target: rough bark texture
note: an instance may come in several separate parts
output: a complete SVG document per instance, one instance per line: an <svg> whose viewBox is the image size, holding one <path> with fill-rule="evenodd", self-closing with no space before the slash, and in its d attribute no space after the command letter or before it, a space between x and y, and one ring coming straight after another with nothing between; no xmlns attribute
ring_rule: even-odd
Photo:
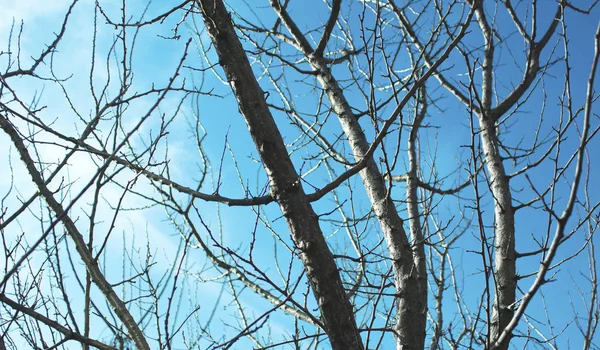
<svg viewBox="0 0 600 350"><path fill-rule="evenodd" d="M390 257L393 262L397 309L396 314L397 349L423 349L425 341L427 295L427 284L423 243L420 237L412 237L414 244L412 248L403 226L404 222L400 217L394 204L390 197L383 177L374 160L370 159L364 169L360 173L364 186L385 238ZM356 161L363 159L369 148L369 144L363 131L347 100L337 82L322 59L311 57L310 62L313 67L318 73L318 80L325 90L332 108L338 116L340 123L349 143Z"/></svg>
<svg viewBox="0 0 600 350"><path fill-rule="evenodd" d="M513 317L514 312L512 307L515 301L516 291L516 260L514 215L509 184L499 151L495 123L484 117L480 117L481 135L481 140L490 181L490 187L494 198L495 238L495 251L494 258L495 272L494 276L495 286L495 295L493 307L490 341L495 341L506 327ZM511 338L507 337L505 342L501 345L500 349L507 349Z"/></svg>
<svg viewBox="0 0 600 350"><path fill-rule="evenodd" d="M497 339L513 317L514 312L512 307L515 301L517 283L516 274L515 231L511 193L508 179L499 150L499 144L497 136L496 119L492 114L493 81L494 39L492 30L487 21L482 1L478 1L474 4L476 17L484 37L485 46L482 73L482 88L481 97L482 109L478 116L481 132L481 141L490 182L489 186L494 198L495 241L494 258L494 283L495 287L493 309L488 346ZM507 349L511 338L507 337L505 342L498 348L503 350Z"/></svg>
<svg viewBox="0 0 600 350"><path fill-rule="evenodd" d="M381 228L393 266L397 308L395 329L396 333L397 349L423 349L425 340L427 297L427 285L424 249L421 237L412 237L413 245L409 241L401 219L391 198L383 177L374 159L368 159L365 167L360 173L363 184ZM363 160L369 149L369 144L362 129L343 92L324 59L321 50L326 39L325 34L315 51L312 46L283 8L278 0L270 0L271 5L295 40L295 44L302 52L317 75L317 79L325 91L332 109L336 113L357 162ZM336 1L337 6L333 6L328 25L337 20L340 3Z"/></svg>
<svg viewBox="0 0 600 350"><path fill-rule="evenodd" d="M426 271L427 267L425 251L424 237L421 222L421 214L419 210L418 185L419 180L418 137L418 132L426 113L426 102L425 87L419 90L418 104L408 142L408 150L409 166L406 183L406 188L407 210L410 222L409 228L411 237L413 241L412 247L414 264L418 272L418 280L419 292L421 293L419 306L422 307L422 317L420 326L425 330L426 325L427 299L428 291ZM418 343L424 347L425 334L423 334L423 343Z"/></svg>
<svg viewBox="0 0 600 350"><path fill-rule="evenodd" d="M289 157L282 138L264 99L264 94L256 80L244 51L236 34L229 14L220 0L199 0L198 3L207 28L220 59L219 63L222 67L237 99L240 111L245 119L252 137L260 155L270 183L271 194L279 205L287 222L293 239L298 250L308 278L321 311L324 325L333 349L362 349L363 345L356 324L352 307L345 293L337 267L320 228L318 219L303 190L297 174Z"/></svg>

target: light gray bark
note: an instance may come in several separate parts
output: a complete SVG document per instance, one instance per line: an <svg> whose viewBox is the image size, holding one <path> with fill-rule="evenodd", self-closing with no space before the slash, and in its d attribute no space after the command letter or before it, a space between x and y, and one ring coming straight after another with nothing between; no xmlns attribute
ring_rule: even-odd
<svg viewBox="0 0 600 350"><path fill-rule="evenodd" d="M493 33L487 22L483 8L483 4L479 2L475 10L476 15L486 43L482 71L482 89L481 96L482 110L478 116L481 133L481 142L488 174L489 174L489 186L494 199L494 264L495 270L493 275L495 289L491 325L490 329L491 333L488 337L488 342L497 339L514 314L512 307L515 301L516 285L516 262L514 216L510 187L509 183L500 153L495 122L491 115L494 52ZM505 345L507 348L510 339L506 339Z"/></svg>
<svg viewBox="0 0 600 350"><path fill-rule="evenodd" d="M495 293L490 336L487 340L492 341L498 338L513 316L513 305L515 301L517 280L516 275L516 260L514 214L509 184L499 151L496 129L494 122L482 116L480 120L482 146L489 176L490 188L494 198L494 215L495 225L494 232L495 240L494 261L495 271L494 275ZM507 348L511 338L507 337L503 348Z"/></svg>
<svg viewBox="0 0 600 350"><path fill-rule="evenodd" d="M487 341L489 348L493 343L495 349L503 350L508 349L512 334L508 333L503 336L501 343L496 342L513 318L517 287L514 213L511 190L500 151L496 122L515 105L531 85L539 72L539 59L541 52L555 31L562 14L560 7L556 10L553 21L538 42L529 41L530 48L528 54L525 72L522 80L505 99L500 102L496 107L492 108L492 102L494 94L494 53L495 49L494 34L485 13L483 1L478 0L472 2L478 24L483 35L484 43L484 56L482 68L481 105L476 110L479 122L481 143L484 154L486 167L489 177L489 186L494 199L494 283L495 287L492 317L490 331Z"/></svg>
<svg viewBox="0 0 600 350"><path fill-rule="evenodd" d="M412 248L403 225L404 221L400 217L391 198L383 177L372 157L367 161L367 165L360 173L363 184L381 228L394 269L394 279L397 296L396 325L397 349L423 349L425 340L426 313L427 301L427 286L425 266L425 258L422 237L411 237L413 241ZM369 149L369 145L356 117L352 111L341 89L322 59L313 58L309 61L319 74L318 79L324 89L346 135L356 161L362 160ZM418 221L418 214L413 218Z"/></svg>
<svg viewBox="0 0 600 350"><path fill-rule="evenodd" d="M366 160L366 164L360 175L365 189L384 236L393 268L396 293L396 319L395 330L397 349L423 349L425 345L427 300L427 282L424 243L420 227L416 193L418 181L414 176L407 182L407 194L413 199L412 213L409 225L411 229L411 242L404 228L404 222L399 216L379 168L372 158L366 159L370 146L356 116L338 83L327 64L320 51L331 27L331 23L337 20L340 0L335 1L327 26L316 50L311 45L277 0L271 0L271 4L295 41L295 46L305 55L327 96L332 109L336 114L348 141L356 163ZM415 84L409 96L416 92L419 84ZM394 113L391 120L393 122L399 113L398 108ZM440 58L439 64L450 52L446 51ZM426 79L432 72L428 72L422 77ZM465 26L457 39L464 35ZM450 46L451 49L457 43L456 39ZM413 157L415 164L417 159Z"/></svg>
<svg viewBox="0 0 600 350"><path fill-rule="evenodd" d="M501 335L503 330L512 318L514 312L512 307L515 301L517 281L516 274L515 231L511 192L508 179L500 153L495 120L491 115L493 91L493 66L495 45L492 30L487 20L482 1L476 1L474 7L477 21L484 37L485 46L482 70L481 102L482 106L478 116L480 128L480 137L489 179L489 186L494 199L494 272L493 276L495 289L492 316L487 346ZM507 337L502 346L503 350L507 348L511 337Z"/></svg>

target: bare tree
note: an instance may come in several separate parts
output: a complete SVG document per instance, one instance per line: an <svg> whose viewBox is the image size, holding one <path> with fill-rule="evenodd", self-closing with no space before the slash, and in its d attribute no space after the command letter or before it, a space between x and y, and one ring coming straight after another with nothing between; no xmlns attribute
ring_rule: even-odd
<svg viewBox="0 0 600 350"><path fill-rule="evenodd" d="M0 296L2 318L0 348L66 348L77 342L84 348L308 348L361 349L365 348L432 349L536 347L557 349L578 338L585 349L594 348L598 315L595 239L600 214L595 173L598 124L595 84L600 48L600 29L586 28L576 44L568 24L593 19L598 9L560 0L548 11L548 4L474 1L345 1L302 2L273 0L260 4L206 0L141 5L132 2L88 4L73 0L47 44L32 41L28 21L5 26L7 50L0 52L0 124L7 181L1 183L0 229L4 254ZM551 306L566 295L580 298L569 301L571 315L560 320Z"/></svg>
<svg viewBox="0 0 600 350"><path fill-rule="evenodd" d="M526 6L515 6L509 1L493 11L503 11L512 23L500 24L498 12L489 12L482 1L472 1L471 5L476 15L476 22L483 38L483 44L474 49L467 44L458 49L465 63L468 80L464 83L449 78L440 70L436 75L440 85L461 101L478 122L478 127L471 127L480 140L477 145L473 144L473 160L477 159L475 148L481 148L486 170L485 178L494 202L493 244L487 243L481 254L493 254L493 258L485 262L491 270L494 300L486 347L504 349L508 348L512 333L537 289L544 283L559 245L570 236L564 232L578 198L578 188L583 176L584 153L590 137L595 133L590 130L590 114L597 57L597 51L594 55L589 76L586 99L581 108L583 115L579 136L580 142L565 165L559 163L558 156L553 159L557 173L544 190L528 174L532 169L553 158L552 152L562 152L562 138L576 120L570 98L565 104L569 122L557 124L556 137L541 135L542 128L535 129L536 135L530 146L524 148L504 144L500 136L502 127L508 129L509 119L515 119L517 114L540 86L545 76L559 60L566 62L565 95L570 95L571 83L569 61L570 49L567 42L565 19L567 11L588 12L592 9L579 9L567 2L557 2L552 20L548 23L542 22L537 3ZM516 233L515 214L517 210L534 206L539 202L549 214L548 230L555 229L554 237L547 236L540 244L539 250L518 254L516 248L517 237ZM523 76L508 92L501 91L498 85L502 76L498 67L505 62L500 60L496 52L501 49L510 50L509 32L519 33L523 42L523 64L515 58L513 64L521 69ZM535 273L537 277L527 292L517 300L518 283L517 258L539 253L541 268ZM574 174L568 180L570 194L561 214L556 206L555 197L556 186L572 161ZM510 186L511 179L515 184L521 176L525 176L535 195L520 205L514 203L514 188ZM415 33L405 11L390 2L393 12L419 48L424 46L425 41ZM562 38L565 42L563 57L553 54L550 42L563 22ZM504 165L507 160L513 161L515 172L511 174ZM540 113L540 125L547 120L543 107ZM482 210L477 204L480 223L484 222ZM489 236L482 226L482 240ZM425 62L431 66L432 59L425 56ZM585 210L584 218L594 212L590 212ZM542 53L548 55L544 63Z"/></svg>

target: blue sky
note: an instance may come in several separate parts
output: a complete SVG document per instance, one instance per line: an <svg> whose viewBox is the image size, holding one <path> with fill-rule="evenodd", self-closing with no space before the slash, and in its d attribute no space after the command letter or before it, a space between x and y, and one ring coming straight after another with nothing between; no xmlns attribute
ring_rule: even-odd
<svg viewBox="0 0 600 350"><path fill-rule="evenodd" d="M203 74L186 70L178 80L186 79L219 97L203 95L185 100L170 126L168 142L160 143L159 152L168 152L171 176L185 186L196 187L203 166L193 131L198 119L207 133L201 147L210 161L211 175L200 190L212 194L220 179L219 194L235 198L242 198L246 190L253 195L263 195L266 190L267 180L248 132L229 88L210 72ZM203 69L216 62L214 52L202 58L202 47L210 47L206 33L197 36L190 18L179 26L180 40L166 40L157 35L167 36L182 17L181 13L139 32L132 61L135 74L132 91L141 91L153 85L163 86L179 62L187 38L194 37L186 65ZM283 280L274 261L296 278L302 274L300 261L289 263L291 255L284 245L274 239L270 230L259 224L253 236L257 213L249 209L196 202L203 218L223 245L248 256L252 241L254 262L274 280ZM160 276L175 260L180 237L166 219L165 211L157 206L119 216L116 225L119 234L109 240L106 258L109 279L119 280L124 245L143 252L148 246L157 262L155 276ZM436 128L425 129L421 135L436 152L436 169L441 177L448 176L443 187L449 187L464 179L469 152L461 147L470 144L469 120L464 108L432 81L428 88L439 98L426 121ZM77 5L65 37L54 57L53 66L58 77L70 77L64 84L74 106L85 120L93 113L93 99L90 93L89 73L92 55L93 5L83 1ZM8 43L12 18L17 29L22 19L21 57L24 65L48 44L60 25L69 1L0 0L0 7L6 8L0 15L0 43ZM557 281L542 289L556 333L569 324L559 342L559 348L580 347L581 339L572 323L571 301L577 314L583 312L573 282L586 292L587 258L584 252L558 269ZM547 96L543 112L542 134L549 134L559 119L558 98L563 87L564 66L560 63L551 67L521 111L506 121L511 130L501 135L507 144L529 144L542 112L542 86ZM590 16L567 12L574 106L582 105L593 52L593 35L599 19L597 8ZM41 115L66 133L77 133L84 125L67 104L59 85L23 77L10 83L26 102L39 97L39 105L48 105ZM211 324L210 332L231 337L237 332L226 324L236 325L239 321L229 291L219 300L221 288L218 283L205 282L196 286L191 282L181 289L184 310L197 304L209 311L218 299L216 318L223 321ZM469 250L478 250L477 227L470 227L452 252L460 283L460 291L472 313L483 290L480 262ZM512 33L506 46L496 52L500 62L498 92L505 93L521 76L522 42L506 22L506 15L499 10L498 21L502 33ZM98 89L111 77L111 89L117 88L118 70L113 58L107 72L106 57L117 32L100 17L93 84ZM535 243L547 230L546 214L539 210L525 209L517 213L517 251L535 248ZM322 220L323 231L336 253L354 256L347 234L326 219L340 220L333 196L329 195L313 205L318 214L335 212ZM315 80L288 71L288 83L299 110L322 119L327 116L319 107L319 96L311 85ZM140 147L156 133L162 113L170 117L184 96L172 93L132 139L134 147ZM318 1L307 7L294 2L290 10L302 29L313 29L328 18L324 4ZM354 178L337 192L342 201L352 196L355 203L344 207L347 212L355 211L356 216L368 213L370 205L358 178ZM75 193L95 172L88 156L78 155L64 175L77 180L71 189ZM15 152L1 151L0 164L7 164L9 154L14 168L14 184L24 198L34 192ZM260 208L261 217L269 220L283 242L290 244L289 232L276 204ZM267 2L251 9L247 3L233 1L228 4L253 20L252 11L268 26L275 20ZM105 233L111 218L110 204L122 193L116 186L109 186L103 193L106 203L101 206L98 230ZM270 334L275 341L292 329L291 318L278 311L269 320ZM132 126L152 105L153 96L132 104L122 117L126 126ZM249 315L258 316L272 306L245 289L241 299ZM287 143L297 145L298 131L282 112L272 112ZM459 214L467 201L459 202L453 197L446 197L439 206L440 220L445 221ZM309 144L292 155L298 171L305 172L317 162L305 159L320 150ZM367 246L379 241L377 223L372 220L357 224L356 231L364 230L362 243ZM251 61L262 87L270 93L268 102L283 104L258 62ZM323 165L306 177L305 192L313 192L311 185L319 187L331 180ZM464 63L456 53L444 66L456 80L466 81ZM534 195L523 177L513 182L516 199L526 201ZM557 259L565 257L582 245L584 234L578 233L560 249ZM190 273L201 271L207 259L199 251L192 251L188 259ZM543 189L549 180L551 165L545 164L532 172L532 177ZM597 174L599 141L595 138L588 148L592 174ZM334 115L324 122L323 132L332 138L342 133ZM518 272L524 274L536 270L540 259L528 258L519 263ZM403 132L399 162L394 175L401 175L405 170L406 131ZM356 4L342 9L351 23L357 24L362 8ZM138 18L145 7L145 0L126 2L131 15ZM41 149L44 159L59 160L63 151L55 146ZM600 200L598 176L592 175L590 182L592 203ZM531 316L536 319L546 318L540 308L542 298L538 295L531 306ZM145 17L149 19L172 4L152 2ZM88 192L79 202L74 215L83 217L92 194ZM36 223L23 219L19 225L34 238L39 234ZM116 1L101 2L109 16L118 16L120 3ZM364 109L361 95L349 85L346 96ZM147 204L141 197L127 196L126 207L136 208ZM572 151L577 144L577 134L573 129L564 145L566 152ZM561 183L558 187L558 209L564 203L569 184ZM474 27L465 40L471 46L481 42L480 34ZM490 195L484 201L486 224L492 225ZM154 193L148 182L140 180L135 189L143 193ZM345 65L334 69L338 77L347 78L351 74ZM541 6L539 18L545 18L554 11L554 6ZM374 136L374 130L365 117L364 125L370 141ZM349 157L350 151L341 141L336 149ZM405 190L400 184L392 192L401 199ZM397 134L386 140L386 147L395 147ZM451 320L456 306L448 305L446 319ZM11 183L5 178L0 181L0 190L5 191ZM423 161L432 157L423 141ZM467 199L473 198L472 190L468 187L461 195ZM336 36L331 47L342 47L343 41ZM215 269L205 272L204 278L217 277ZM133 175L130 171L119 174L126 182ZM386 119L393 108L387 108L379 116ZM102 132L108 134L111 122L107 119ZM7 66L6 56L0 56L0 68ZM307 292L303 280L296 295ZM109 333L99 325L95 331L104 336ZM388 336L383 343L387 349L393 341ZM526 291L531 278L519 284ZM16 205L17 197L9 197L9 205ZM251 346L247 339L235 347ZM0 144L7 144L7 138L0 134ZM554 55L558 58L562 49L559 44ZM343 168L339 165L334 168L339 176ZM519 65L513 65L511 54L516 57ZM40 72L49 73L47 63ZM390 92L378 92L383 99ZM359 30L352 32L358 42ZM548 325L539 328L548 334ZM572 177L572 170L567 172L566 180ZM196 25L202 26L200 18L196 17ZM507 162L509 173L515 169ZM309 296L308 304L314 306L314 302ZM206 320L204 310L199 318ZM187 196L178 197L183 203Z"/></svg>

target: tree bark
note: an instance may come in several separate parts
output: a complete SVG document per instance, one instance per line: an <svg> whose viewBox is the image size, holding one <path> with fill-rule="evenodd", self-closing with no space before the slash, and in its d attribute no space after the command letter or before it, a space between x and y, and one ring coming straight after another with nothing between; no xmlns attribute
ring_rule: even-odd
<svg viewBox="0 0 600 350"><path fill-rule="evenodd" d="M413 246L409 241L401 219L391 198L383 177L373 158L366 160L366 166L360 173L363 184L381 228L393 267L396 296L395 300L397 305L395 331L397 349L407 350L412 349L423 350L425 341L427 294L427 284L423 241L418 237L413 237ZM369 144L356 116L353 112L347 99L324 59L320 50L315 50L293 21L281 6L278 0L271 0L271 5L296 41L297 46L305 56L316 74L319 82L326 94L332 109L336 114L350 145L355 161L362 161L368 152ZM337 19L337 15L332 7L332 15L329 20L329 24ZM323 45L324 37L318 47Z"/></svg>
<svg viewBox="0 0 600 350"><path fill-rule="evenodd" d="M510 322L514 314L513 307L516 295L516 260L514 214L512 203L512 198L508 180L499 151L495 123L482 115L479 119L481 130L481 141L489 176L490 186L494 200L495 238L494 261L495 271L494 275L495 293L491 326L491 333L487 340L494 342ZM507 337L499 349L507 349L511 338Z"/></svg>
<svg viewBox="0 0 600 350"><path fill-rule="evenodd" d="M199 0L198 3L207 29L219 57L219 62L223 69L237 99L240 111L244 118L259 153L269 180L271 194L280 207L289 227L294 242L305 268L306 273L321 311L324 325L333 349L364 349L356 323L352 306L345 293L337 266L320 229L319 222L301 185L300 179L290 159L285 145L264 98L264 93L257 82L245 53L233 26L230 16L221 0Z"/></svg>
<svg viewBox="0 0 600 350"><path fill-rule="evenodd" d="M385 238L390 258L393 264L395 289L397 294L396 301L397 305L395 330L396 334L397 350L424 349L425 338L427 295L427 287L423 241L418 237L412 237L413 243L412 248L403 225L404 221L400 217L392 200L382 175L372 157L360 174L366 191ZM322 60L311 58L310 63L319 72L318 79L324 89L346 135L356 161L362 160L369 149L369 144L363 131L340 87L328 68Z"/></svg>
<svg viewBox="0 0 600 350"><path fill-rule="evenodd" d="M513 305L515 301L517 283L516 273L515 231L514 214L510 187L499 148L499 141L497 135L496 119L492 112L493 82L493 65L495 46L493 32L487 20L482 1L477 1L473 4L477 21L483 34L485 45L482 72L481 101L482 107L478 117L481 132L480 136L489 178L489 186L494 199L494 219L495 223L494 234L494 266L495 270L493 274L495 289L490 333L488 337L488 347L495 342L513 317ZM503 344L500 344L499 350L507 350L511 337L507 336Z"/></svg>

